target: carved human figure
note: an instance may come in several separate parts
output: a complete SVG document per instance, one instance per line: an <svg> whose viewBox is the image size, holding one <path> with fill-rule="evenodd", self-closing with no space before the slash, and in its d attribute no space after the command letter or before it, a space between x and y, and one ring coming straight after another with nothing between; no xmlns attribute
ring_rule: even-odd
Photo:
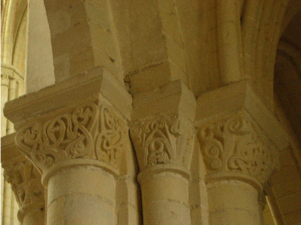
<svg viewBox="0 0 301 225"><path fill-rule="evenodd" d="M144 224L150 224L182 225L190 224L190 209L188 205L188 182L190 174L188 169L190 161L193 145L193 134L192 123L182 115L178 114L163 114L155 117L141 120L137 120L132 123L131 130L131 135L135 148L140 170L138 177L142 191L143 214Z"/></svg>
<svg viewBox="0 0 301 225"><path fill-rule="evenodd" d="M151 119L140 120L134 121L131 127L131 136L135 146L140 151L136 151L140 168L142 170L146 167L153 166L159 164L175 164L188 167L189 162L191 155L193 139L192 126L190 122L181 115L172 114L170 115L161 115Z"/></svg>

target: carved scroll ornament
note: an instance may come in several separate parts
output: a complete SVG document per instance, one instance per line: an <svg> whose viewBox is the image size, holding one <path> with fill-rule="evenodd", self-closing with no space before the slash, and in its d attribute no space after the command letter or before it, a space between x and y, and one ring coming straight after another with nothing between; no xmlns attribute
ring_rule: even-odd
<svg viewBox="0 0 301 225"><path fill-rule="evenodd" d="M260 135L256 131L255 127L248 119L243 116L235 116L222 121L209 124L199 127L199 140L201 145L201 149L207 168L208 174L231 171L246 174L254 177L263 184L267 181L275 168L278 164L278 152L275 150L273 151L267 141L262 139Z"/></svg>
<svg viewBox="0 0 301 225"><path fill-rule="evenodd" d="M44 197L44 188L41 183L41 176L37 170L32 164L32 163L28 161L24 161L16 164L7 166L4 170L4 176L7 182L11 184L14 193L18 204L19 204L20 210L18 215L22 217L23 213L34 208L43 209L45 204Z"/></svg>
<svg viewBox="0 0 301 225"><path fill-rule="evenodd" d="M191 127L188 124L189 122L182 119L177 115L164 115L151 119L134 121L131 127L131 135L136 151L140 167L151 166L158 164L188 164L189 159L191 152L192 142L193 136Z"/></svg>
<svg viewBox="0 0 301 225"><path fill-rule="evenodd" d="M108 164L117 168L118 167L121 153L124 147L124 140L127 133L124 121L116 115L111 107L102 104L99 106L94 103L88 103L74 109L71 113L61 114L43 123L35 123L27 125L18 131L16 139L18 145L23 153L33 160L36 165L43 170L50 168L53 164L70 159L79 158L95 159Z"/></svg>

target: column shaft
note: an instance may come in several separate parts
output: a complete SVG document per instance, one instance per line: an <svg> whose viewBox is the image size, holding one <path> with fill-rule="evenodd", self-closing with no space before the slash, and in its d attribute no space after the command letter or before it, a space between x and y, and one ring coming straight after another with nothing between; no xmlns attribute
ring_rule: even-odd
<svg viewBox="0 0 301 225"><path fill-rule="evenodd" d="M210 225L220 225L222 221L222 225L230 225L234 224L239 225L257 225L261 224L260 214L258 208L258 191L251 185L247 183L239 181L231 180L225 180L221 181L214 181L207 186L208 190L208 198L210 210Z"/></svg>
<svg viewBox="0 0 301 225"><path fill-rule="evenodd" d="M8 99L8 90L9 80L7 76L1 76L1 108L3 111L4 105ZM1 119L1 136L2 136L6 135L7 123L7 119L5 118L3 113L2 112Z"/></svg>
<svg viewBox="0 0 301 225"><path fill-rule="evenodd" d="M142 195L143 213L143 224L146 225L162 224L167 225L186 225L191 224L190 213L190 209L188 203L188 180L179 174L171 172L162 172L162 173L151 175L144 178L141 182Z"/></svg>
<svg viewBox="0 0 301 225"><path fill-rule="evenodd" d="M116 177L120 175L121 166L125 166L125 151L130 149L128 137L127 122L129 118L131 107L131 98L123 86L106 71L105 74L100 67L82 76L76 76L65 81L31 94L31 98L21 98L8 102L4 111L8 119L13 122L18 131L14 139L21 152L29 158L42 174L42 184L47 190L46 211L47 225L93 225L97 224L110 225L116 225ZM14 110L20 108L21 118ZM112 98L111 93L120 93ZM39 112L39 119L35 116ZM15 118L9 118L11 114ZM32 192L35 196L35 188Z"/></svg>
<svg viewBox="0 0 301 225"><path fill-rule="evenodd" d="M13 225L17 224L18 221L17 216L16 214L15 216L15 203L16 201L13 193L12 191L11 198L11 213L10 211L11 215L11 225Z"/></svg>
<svg viewBox="0 0 301 225"><path fill-rule="evenodd" d="M8 100L12 100L16 98L17 97L16 92L17 94L17 84L16 79L11 79L9 83L8 94ZM14 132L14 126L12 122L11 121L7 121L7 133L10 134Z"/></svg>
<svg viewBox="0 0 301 225"><path fill-rule="evenodd" d="M44 211L40 210L35 210L37 211L32 211L28 213L26 213L23 219L22 225L44 225Z"/></svg>
<svg viewBox="0 0 301 225"><path fill-rule="evenodd" d="M3 208L3 225L11 225L11 205L12 191L10 186L6 181L4 184L4 194L3 199L4 197Z"/></svg>
<svg viewBox="0 0 301 225"><path fill-rule="evenodd" d="M48 183L48 197L47 201L48 205L47 218L47 225L79 225L83 224L88 225L100 224L105 225L111 225L115 224L115 180L112 174L109 173L100 168L89 166L76 166L78 167L64 168L50 177Z"/></svg>
<svg viewBox="0 0 301 225"><path fill-rule="evenodd" d="M9 79L5 75L1 75L3 76L0 79L0 137L2 137L6 135L6 128L7 120L4 115L3 112L4 105L7 101L8 97L8 87ZM4 224L3 221L3 216L4 218L3 212L5 208L4 205L4 193L5 187L4 183L5 183L3 175L3 170L4 169L0 168L0 203L1 201L0 208L0 225Z"/></svg>
<svg viewBox="0 0 301 225"><path fill-rule="evenodd" d="M1 197L3 197L2 205L3 209L3 212L2 212L4 216L3 221L4 224L11 224L9 225L17 224L16 220L15 209L14 211L15 199L13 195L12 196L12 191L10 186L6 181L5 183L3 179L4 184L3 187L5 195ZM17 87L15 79L11 79L6 75L2 75L1 78L1 101L2 99L1 107L2 111L4 107L4 104L9 100L13 100L16 96L16 87ZM6 119L2 112L1 131L1 136L5 136L6 135L14 132L14 128L12 123Z"/></svg>
<svg viewBox="0 0 301 225"><path fill-rule="evenodd" d="M255 93L249 83L245 81L241 81L212 91L200 96L197 101L197 114L196 121L200 146L206 168L206 176L210 221L210 225L230 225L234 224L253 225L262 224L262 201L264 201L264 194L263 190L275 169L279 166L279 151L287 147L289 142L284 131L275 117L266 107L262 101Z"/></svg>

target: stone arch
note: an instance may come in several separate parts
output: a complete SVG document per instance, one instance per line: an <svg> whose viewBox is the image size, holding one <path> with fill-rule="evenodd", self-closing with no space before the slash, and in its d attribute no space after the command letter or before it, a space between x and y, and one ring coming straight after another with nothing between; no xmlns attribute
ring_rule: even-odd
<svg viewBox="0 0 301 225"><path fill-rule="evenodd" d="M176 80L181 80L198 95L199 93L207 90L209 86L216 87L218 82L202 66L206 65L206 54L202 54L206 44L203 40L207 37L203 30L209 26L201 26L204 21L202 8L204 4L199 0L189 2L185 1L163 2L151 0L146 1L142 4L138 1L114 1L108 0L99 2L91 0L85 1L55 1L45 0L46 11L50 27L56 81L59 82L75 75L83 73L97 67L104 67L120 82L130 83L132 93L137 93L155 88Z"/></svg>
<svg viewBox="0 0 301 225"><path fill-rule="evenodd" d="M273 106L273 87L274 67L277 44L280 38L283 21L285 21L287 17L287 9L290 7L289 0L282 1L282 2L272 0L270 1L245 1L242 10L241 18L242 38L243 57L244 67L244 78L250 81L256 91L270 108Z"/></svg>
<svg viewBox="0 0 301 225"><path fill-rule="evenodd" d="M72 76L80 74L99 66L105 66L118 81L122 81L120 74L120 59L117 47L116 37L112 20L110 5L105 1L84 1L54 0L56 1L44 0L50 29L53 56L54 68L56 82L60 82Z"/></svg>
<svg viewBox="0 0 301 225"><path fill-rule="evenodd" d="M27 93L34 92L51 85L55 83L54 74L52 52L50 38L49 27L46 16L45 7L42 1L36 0L29 0L28 25L28 40L26 74L27 74L26 79Z"/></svg>
<svg viewBox="0 0 301 225"><path fill-rule="evenodd" d="M1 62L10 65L12 61L12 57L13 51L12 53L14 42L14 36L15 32L14 28L15 26L16 20L15 16L18 9L18 1L3 1L2 11L1 38L2 45L1 50Z"/></svg>
<svg viewBox="0 0 301 225"><path fill-rule="evenodd" d="M26 50L27 44L26 40L27 32L27 27L26 23L27 19L27 1L23 0L18 1L3 1L2 16L2 33L1 37L2 45L1 66L2 70L1 74L3 79L3 88L6 89L6 84L9 89L11 89L10 93L5 94L3 95L7 96L2 98L3 104L8 100L10 100L24 94L24 78L25 74Z"/></svg>
<svg viewBox="0 0 301 225"><path fill-rule="evenodd" d="M299 107L301 99L299 92L301 88L301 81L300 77L301 71L301 50L295 46L288 42L281 40L278 45L277 55L276 59L275 68L275 82L274 84L275 92L278 97L280 102L284 105L285 111L287 111L287 115L291 115L289 119L292 128L299 139L301 136L301 108Z"/></svg>
<svg viewBox="0 0 301 225"><path fill-rule="evenodd" d="M281 29L281 36L280 40L277 44L277 49L275 54L274 65L273 84L273 88L276 88L273 93L281 92L280 88L284 94L290 95L299 88L301 88L300 83L301 82L299 77L301 72L301 46L300 37L301 33L299 27L299 21L301 21L301 1L294 1L293 9L288 8L288 14L284 17L283 22ZM294 102L290 102L291 105L294 106ZM288 85L292 85L292 87L288 88ZM292 100L288 99L290 101Z"/></svg>
<svg viewBox="0 0 301 225"><path fill-rule="evenodd" d="M278 223L292 224L296 223L296 215L299 215L296 209L286 208L286 205L292 205L294 200L300 198L298 187L300 187L301 178L299 175L301 171L300 136L301 138L301 110L300 106L301 99L300 95L301 83L300 75L301 71L301 52L298 28L296 26L300 18L301 13L300 8L300 1L291 1L290 4L294 3L293 8L288 8L286 15L283 20L281 31L281 36L280 40L277 44L277 48L274 63L274 75L272 78L274 106L274 110L277 117L280 122L285 129L289 136L290 146L280 153L280 157L279 170L275 172L271 179L273 186L268 191L268 199L275 218Z"/></svg>
<svg viewBox="0 0 301 225"><path fill-rule="evenodd" d="M43 3L35 0L28 1L24 0L14 1L9 0L2 2L3 6L2 11L2 67L14 67L14 73L19 74L22 78L26 77L27 92L33 92L55 83L54 82L52 55L49 31L47 20ZM28 13L28 8L30 8Z"/></svg>
<svg viewBox="0 0 301 225"><path fill-rule="evenodd" d="M275 64L274 91L275 113L277 117L289 136L290 146L280 153L280 157L279 170L275 172L271 179L273 186L268 192L268 196L271 200L270 202L271 208L275 217L278 222L288 224L295 224L299 214L296 210L289 207L285 208L288 205L293 205L294 199L300 199L299 189L301 181L300 173L301 171L301 156L300 151L301 147L300 143L301 131L301 109L299 106L301 101L300 92L301 87L300 72L300 64L301 52L293 46L283 40L279 41Z"/></svg>
<svg viewBox="0 0 301 225"><path fill-rule="evenodd" d="M13 50L12 61L12 65L13 65L23 74L25 74L26 52L27 54L27 17L28 15L27 4L25 4L23 9L20 14L20 17L19 24L17 24L17 31L15 35L15 40Z"/></svg>

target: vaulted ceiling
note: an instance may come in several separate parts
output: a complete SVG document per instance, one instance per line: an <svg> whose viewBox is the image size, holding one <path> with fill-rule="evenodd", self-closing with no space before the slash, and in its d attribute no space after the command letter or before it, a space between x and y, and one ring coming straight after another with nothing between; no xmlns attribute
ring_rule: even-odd
<svg viewBox="0 0 301 225"><path fill-rule="evenodd" d="M275 91L283 107L286 112L291 124L292 128L295 132L297 136L297 139L301 140L301 10L299 10L288 25L284 31L279 42L277 52L275 67Z"/></svg>

